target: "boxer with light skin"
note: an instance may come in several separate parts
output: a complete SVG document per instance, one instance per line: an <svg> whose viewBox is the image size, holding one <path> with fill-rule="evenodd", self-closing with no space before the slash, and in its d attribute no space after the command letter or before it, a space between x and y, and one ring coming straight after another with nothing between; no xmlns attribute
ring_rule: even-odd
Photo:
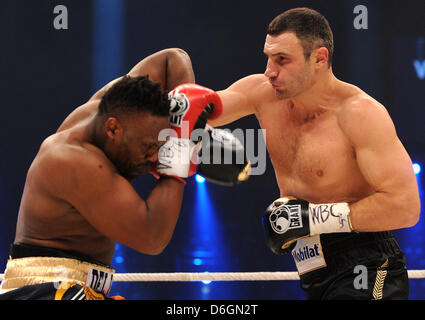
<svg viewBox="0 0 425 320"><path fill-rule="evenodd" d="M273 252L278 254L287 253L294 249L320 244L322 257L296 265L301 276L301 285L308 297L314 299L351 298L368 299L372 298L373 283L366 292L352 289L353 267L361 261L375 269L389 260L388 269L403 276L386 279L388 288L383 288L383 298L407 298L408 283L403 254L389 231L414 226L419 219L420 205L418 190L411 160L397 135L393 122L384 106L359 88L338 79L332 71L333 43L332 32L326 19L316 11L306 8L296 8L279 15L269 25L263 50L268 62L264 74L254 74L237 81L228 88L218 92L223 102L223 114L217 119L208 123L213 126L221 126L254 113L261 127L266 131L266 144L275 172L281 198L272 203L267 209L263 219L268 244ZM347 255L356 249L363 248L350 263L344 264L347 275L338 282L331 275L334 266L344 259L344 253L335 253L346 250ZM301 206L301 211L296 214L297 223L280 225L276 221L283 208L290 210L294 206ZM392 287L391 281L400 282L400 288ZM381 249L390 243L388 250ZM285 215L284 220L289 222L289 217Z"/></svg>

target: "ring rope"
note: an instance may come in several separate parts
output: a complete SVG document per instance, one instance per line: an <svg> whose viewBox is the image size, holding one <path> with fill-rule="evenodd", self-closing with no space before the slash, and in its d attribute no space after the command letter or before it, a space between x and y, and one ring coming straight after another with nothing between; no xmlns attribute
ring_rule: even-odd
<svg viewBox="0 0 425 320"><path fill-rule="evenodd" d="M208 273L209 272L197 273L190 273L180 272L178 273L123 273L114 275L114 281L120 282L125 281L184 281L188 282L195 281L259 281L282 280L299 280L298 272L232 272L228 273L224 272Z"/></svg>
<svg viewBox="0 0 425 320"><path fill-rule="evenodd" d="M114 275L114 281L119 282L127 282L125 281L134 282L157 281L184 281L188 282L195 281L271 281L294 280L300 280L299 276L297 272L222 272L210 273L206 272L200 273L188 273L181 272L177 273L119 273ZM408 278L415 279L425 278L425 270L408 270Z"/></svg>
<svg viewBox="0 0 425 320"><path fill-rule="evenodd" d="M181 282L204 281L271 281L294 280L300 280L299 276L297 272L217 272L213 273L205 272L199 273L179 272L177 273L115 273L113 280L115 282ZM425 278L425 270L408 270L408 277L411 279L418 279ZM0 274L0 282L3 278L4 274Z"/></svg>

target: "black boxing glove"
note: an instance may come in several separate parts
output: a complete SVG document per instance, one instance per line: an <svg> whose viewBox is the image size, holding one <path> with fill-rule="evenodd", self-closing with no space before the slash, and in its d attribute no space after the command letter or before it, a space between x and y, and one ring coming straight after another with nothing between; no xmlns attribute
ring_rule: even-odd
<svg viewBox="0 0 425 320"><path fill-rule="evenodd" d="M273 253L278 254L282 254L289 253L295 245L297 240L307 237L325 233L348 232L353 231L349 217L350 210L348 203L312 204L304 200L297 199L293 197L284 197L276 200L267 208L262 218L262 222L267 244Z"/></svg>
<svg viewBox="0 0 425 320"><path fill-rule="evenodd" d="M245 150L241 142L231 132L221 129L217 129L207 126L206 130L202 135L201 145L198 156L199 160L197 167L197 173L209 181L221 185L232 186L248 179L250 173L251 165L246 155Z"/></svg>

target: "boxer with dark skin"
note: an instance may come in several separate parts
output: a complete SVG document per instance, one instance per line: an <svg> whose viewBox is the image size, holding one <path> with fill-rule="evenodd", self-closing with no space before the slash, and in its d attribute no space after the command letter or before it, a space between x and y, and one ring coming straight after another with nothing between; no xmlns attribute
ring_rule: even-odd
<svg viewBox="0 0 425 320"><path fill-rule="evenodd" d="M160 116L145 112L106 118L98 115L99 104L105 92L122 78L113 81L93 95L88 102L77 108L68 116L55 133L43 141L38 153L29 169L20 206L15 240L14 242L75 252L106 265L110 265L117 241L140 252L157 255L163 250L170 240L179 215L183 192L183 183L173 178L161 177L146 200L141 198L131 185L131 180L141 174L148 173L152 164L158 160L158 150L165 141L158 141L159 131L170 127L168 113ZM189 56L181 49L166 49L147 57L137 64L128 74L131 78L147 75L151 81L160 83L162 89L168 91L182 83L193 83L195 79Z"/></svg>

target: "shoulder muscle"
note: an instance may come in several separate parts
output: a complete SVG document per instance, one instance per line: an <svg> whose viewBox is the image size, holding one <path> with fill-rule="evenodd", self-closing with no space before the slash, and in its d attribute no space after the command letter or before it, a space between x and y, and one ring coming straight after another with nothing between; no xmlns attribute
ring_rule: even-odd
<svg viewBox="0 0 425 320"><path fill-rule="evenodd" d="M349 102L347 105L342 108L338 114L338 122L343 132L344 132L355 147L361 147L372 144L382 145L388 142L395 141L397 138L396 131L393 122L384 106L383 106L373 99L365 97L360 97Z"/></svg>

